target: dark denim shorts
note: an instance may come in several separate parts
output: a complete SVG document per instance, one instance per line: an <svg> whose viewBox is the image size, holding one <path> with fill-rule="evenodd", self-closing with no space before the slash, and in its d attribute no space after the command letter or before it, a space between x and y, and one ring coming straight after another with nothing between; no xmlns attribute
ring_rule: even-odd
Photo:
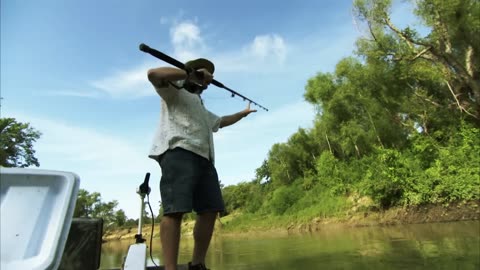
<svg viewBox="0 0 480 270"><path fill-rule="evenodd" d="M198 214L209 212L223 212L225 207L222 196L217 173L215 168L211 162L207 159L194 153L181 148L175 148L164 153L158 159L162 171L162 175L160 183L160 189L162 204L164 215L178 213L186 213L194 211Z"/></svg>

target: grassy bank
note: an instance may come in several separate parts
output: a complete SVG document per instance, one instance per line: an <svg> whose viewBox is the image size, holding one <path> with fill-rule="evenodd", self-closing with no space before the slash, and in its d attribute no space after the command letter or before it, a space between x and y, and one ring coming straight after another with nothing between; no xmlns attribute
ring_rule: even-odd
<svg viewBox="0 0 480 270"><path fill-rule="evenodd" d="M313 211L310 215L305 215L305 211L297 214L281 215L264 215L243 213L237 212L221 218L217 220L216 229L215 233L225 235L240 235L248 233L261 233L265 234L284 233L292 233L311 232L318 231L327 226L344 226L348 227L393 225L435 222L445 222L469 220L480 220L480 201L464 201L447 204L434 204L411 207L394 207L384 211L364 209L357 204L351 204L351 207L346 211L320 215L313 215ZM134 239L134 237L137 232L137 227L130 227L106 231L103 238L106 241ZM182 236L187 237L191 236L193 232L194 220L183 221L182 228ZM151 225L149 224L144 226L142 233L145 239L149 239L151 234ZM153 235L154 238L158 238L160 234L160 226L155 224Z"/></svg>

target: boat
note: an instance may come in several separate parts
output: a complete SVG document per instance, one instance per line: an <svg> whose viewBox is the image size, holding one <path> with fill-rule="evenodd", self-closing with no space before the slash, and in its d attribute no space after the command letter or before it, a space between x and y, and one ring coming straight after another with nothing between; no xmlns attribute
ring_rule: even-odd
<svg viewBox="0 0 480 270"><path fill-rule="evenodd" d="M101 251L103 227L103 220L93 218L73 218L74 211L80 183L80 177L74 173L61 171L48 170L0 167L0 185L1 233L0 237L1 247L1 270L18 270L22 269L41 270L59 269L70 270L95 270L99 268ZM148 266L147 245L142 236L142 217L145 207L144 197L150 193L150 188L148 184L150 174L148 172L144 181L139 187L137 191L140 197L140 215L135 242L129 246L128 252L120 269L110 269L114 270L163 270L164 266ZM179 265L179 269L187 269L187 265Z"/></svg>

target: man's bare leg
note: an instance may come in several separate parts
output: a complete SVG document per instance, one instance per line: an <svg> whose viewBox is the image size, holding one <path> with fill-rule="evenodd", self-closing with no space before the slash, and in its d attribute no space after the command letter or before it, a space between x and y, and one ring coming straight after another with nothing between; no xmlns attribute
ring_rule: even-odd
<svg viewBox="0 0 480 270"><path fill-rule="evenodd" d="M180 213L176 214L166 215L162 217L161 222L160 235L161 239L164 262L165 270L176 270L177 266L180 238L180 232L182 217L183 214Z"/></svg>
<svg viewBox="0 0 480 270"><path fill-rule="evenodd" d="M209 213L204 213L197 215L196 221L194 229L194 241L195 241L192 261L192 265L200 264L205 264L205 259L206 255L210 242L213 233L217 212L207 212Z"/></svg>

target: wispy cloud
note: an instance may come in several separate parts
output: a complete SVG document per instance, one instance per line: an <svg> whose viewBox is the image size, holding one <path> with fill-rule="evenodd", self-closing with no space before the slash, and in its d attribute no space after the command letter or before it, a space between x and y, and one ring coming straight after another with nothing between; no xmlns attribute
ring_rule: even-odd
<svg viewBox="0 0 480 270"><path fill-rule="evenodd" d="M286 59L287 50L286 45L284 39L280 36L276 34L270 34L266 35L256 36L252 43L250 47L251 54L262 59L265 59L272 56L273 60L282 62Z"/></svg>
<svg viewBox="0 0 480 270"><path fill-rule="evenodd" d="M199 27L195 23L186 21L175 25L170 29L170 34L171 40L174 50L175 55L179 60L184 62L193 58L199 57L199 53L205 52L207 48L205 43L201 35L201 31Z"/></svg>
<svg viewBox="0 0 480 270"><path fill-rule="evenodd" d="M138 196L135 192L135 188L140 184L145 172L152 172L152 181L158 181L160 172L157 164L147 157L150 141L143 141L139 142L134 140L120 137L116 134L112 134L87 127L83 127L56 119L25 115L16 113L9 115L22 122L28 122L42 133L41 137L35 144L36 155L40 162L41 169L69 171L79 174L81 181L80 187L91 192L97 191L102 194L102 199L106 201L118 200L120 208L124 209L131 218L137 215L137 204Z"/></svg>
<svg viewBox="0 0 480 270"><path fill-rule="evenodd" d="M147 96L154 95L155 91L153 91L151 85L147 79L147 70L155 65L152 63L145 63L138 66L125 70L116 72L103 78L91 82L90 84L95 88L105 92L110 96L116 98L121 98L132 99Z"/></svg>
<svg viewBox="0 0 480 270"><path fill-rule="evenodd" d="M28 122L42 133L41 138L35 144L36 155L41 163L41 169L61 170L74 172L81 177L81 188L86 189L91 192L96 191L100 192L104 201L118 200L120 208L124 209L129 217L137 215L137 205L138 197L134 190L140 183L145 172L151 172L151 188L157 186L160 175L159 165L147 157L150 141L138 141L92 128L62 121L57 119L26 115L19 113L13 113L8 117L13 117L22 122ZM254 175L254 169L261 165L270 148L274 143L283 142L300 127L311 127L314 115L314 109L303 101L298 101L273 110L267 114L252 114L237 124L220 130L215 136L216 155L217 159L216 166L223 183L227 185L235 184L240 180L244 181L251 180ZM143 134L137 137L153 138L153 133L148 135ZM153 197L159 198L158 189ZM154 204L155 211L159 208Z"/></svg>
<svg viewBox="0 0 480 270"><path fill-rule="evenodd" d="M87 90L89 91L73 90L61 90L57 91L44 91L40 93L40 95L47 96L59 96L74 97L87 98L91 98L95 99L103 97L104 95L99 91Z"/></svg>
<svg viewBox="0 0 480 270"><path fill-rule="evenodd" d="M216 55L212 56L217 66L225 73L231 72L266 73L274 73L280 71L282 71L285 66L289 51L287 43L283 37L274 33L270 33L268 34L258 35L253 38L253 40L237 49L233 51L218 52Z"/></svg>
<svg viewBox="0 0 480 270"><path fill-rule="evenodd" d="M173 56L184 62L188 60L200 57L207 57L211 59L215 62L216 66L221 67L222 72L236 72L240 71L249 72L274 72L275 67L277 68L283 64L287 57L288 47L283 37L277 34L268 34L255 36L250 42L231 51L218 51L212 52L202 34L200 27L193 21L174 22L170 29L170 36L173 49ZM90 83L93 87L102 91L112 97L132 99L146 96L155 95L146 77L147 70L153 66L155 66L155 62L148 62L140 65L113 73ZM163 19L164 24L169 20Z"/></svg>

